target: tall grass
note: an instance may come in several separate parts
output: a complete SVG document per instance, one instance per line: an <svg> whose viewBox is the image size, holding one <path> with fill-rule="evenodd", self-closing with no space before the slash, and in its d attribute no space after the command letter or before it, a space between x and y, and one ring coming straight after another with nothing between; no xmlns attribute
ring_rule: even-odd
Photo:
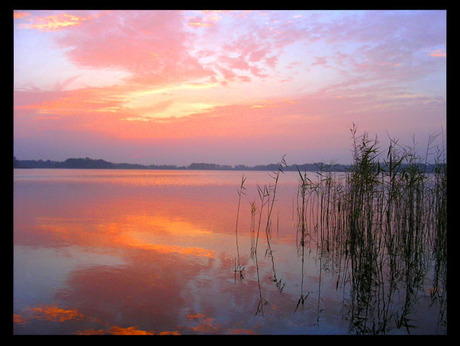
<svg viewBox="0 0 460 346"><path fill-rule="evenodd" d="M285 285L283 282L282 278L278 278L276 273L275 262L271 245L270 238L271 240L272 216L273 209L276 199L276 193L278 185L280 174L284 173L283 169L286 165L285 157L284 155L281 161L276 172L273 172L273 183L268 190L269 192L269 198L271 192L271 198L268 202L268 211L265 230L266 239L267 247L265 255L270 258L271 263L272 267L273 280L280 292L282 292Z"/></svg>
<svg viewBox="0 0 460 346"><path fill-rule="evenodd" d="M337 275L336 289L344 289L344 308L348 313L351 332L361 334L384 334L395 328L403 329L409 334L415 326L411 317L420 292L428 274L432 275L432 288L430 292L433 304L438 304L440 312L439 327L445 327L446 321L445 308L447 301L447 175L445 148L433 147L437 136L430 136L424 157L418 155L415 140L413 146L404 146L390 136L388 146L383 149L377 137L371 138L366 132L359 134L355 125L351 129L353 163L347 172L336 172L325 169L333 165L318 165L316 172L301 172L298 168L297 217L296 245L301 264L300 296L293 311L303 308L312 291L305 292L304 281L304 267L306 252L316 251L319 261L317 311L317 324L320 320L321 304L321 279L325 267ZM257 249L264 211L265 215L266 256L272 261L273 280L281 292L284 285L276 274L271 238L272 216L279 178L285 165L284 156L277 172L273 172L273 184L259 188L259 206L251 202L251 258L255 259L258 270ZM260 298L258 312L268 303L262 296L258 277Z"/></svg>
<svg viewBox="0 0 460 346"><path fill-rule="evenodd" d="M257 283L259 294L259 300L257 305L256 314L264 314L264 307L269 304L262 294L262 289L260 281L259 265L257 253L264 212L266 212L265 226L264 230L267 247L265 251L265 257L270 259L272 270L272 280L280 292L282 292L285 285L282 279L278 278L275 265L275 261L271 243L272 215L276 199L276 195L279 179L281 174L284 173L283 168L287 165L283 155L283 157L276 172L272 172L273 183L262 187L257 184L257 189L259 197L259 207L255 201L251 202L251 221L250 225L251 243L250 258L254 261L256 269ZM239 191L242 190L244 181L243 180ZM240 204L241 193L239 192L239 202ZM256 223L256 215L258 212L258 219Z"/></svg>
<svg viewBox="0 0 460 346"><path fill-rule="evenodd" d="M320 166L315 179L310 179L299 171L299 194L301 201L298 207L298 243L302 252L302 260L307 237L315 237L320 258L327 258L338 273L337 286L351 283L351 294L348 300L350 315L350 329L358 333L386 333L392 325L406 329L408 333L413 326L409 317L415 303L416 292L422 287L423 281L433 259L435 264L432 296L444 304L446 300L447 254L447 179L444 151L438 150L434 174L426 171L431 148L427 147L427 153L424 158L417 155L416 146L406 147L399 145L397 140L391 139L387 150L380 149L378 138L370 138L367 133L358 135L355 125L351 130L353 145L353 164L342 180L337 178L333 172L324 172ZM397 309L392 302L396 293L404 292L404 304ZM304 301L302 293L297 306ZM434 143L433 137L427 143ZM322 267L320 262L320 281Z"/></svg>
<svg viewBox="0 0 460 346"><path fill-rule="evenodd" d="M245 267L242 265L240 263L239 243L238 238L238 229L239 217L241 201L241 196L244 195L244 191L245 189L244 184L246 179L243 174L241 183L239 189L237 190L238 198L238 203L236 220L235 231L235 239L237 256L235 260L234 267L235 279L236 281L236 274L238 271L241 281L243 278L243 272Z"/></svg>

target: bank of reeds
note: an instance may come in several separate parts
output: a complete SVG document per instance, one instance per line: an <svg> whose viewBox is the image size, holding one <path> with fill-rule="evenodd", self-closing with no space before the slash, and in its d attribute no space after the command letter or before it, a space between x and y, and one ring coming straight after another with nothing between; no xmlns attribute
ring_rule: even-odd
<svg viewBox="0 0 460 346"><path fill-rule="evenodd" d="M377 137L371 138L366 132L359 134L355 125L351 130L353 163L347 172L335 172L330 169L335 165L318 165L316 172L302 172L298 168L299 180L297 199L297 227L296 242L301 264L300 296L293 311L303 309L312 292L304 289L304 267L306 251L316 253L319 261L317 311L317 324L320 320L321 304L321 279L324 268L337 274L336 288L344 291L344 308L347 312L351 332L361 334L384 334L395 328L405 329L409 334L414 326L411 314L429 274L432 279L431 300L440 308L439 327L446 327L447 281L447 177L445 149L432 146L437 136L429 137L425 156L418 156L415 143L412 147L400 145L396 139L390 138L386 148L381 147ZM272 216L279 179L286 164L284 156L277 171L273 172L273 183L268 186L258 187L259 203L251 202L251 258L255 263L260 297L256 314L263 313L263 307L269 303L262 296L258 267L257 252L261 229L265 231L266 245L265 257L270 258L272 265L272 279L281 293L285 283L277 277L271 241ZM244 176L238 194L238 214L244 187ZM237 213L236 236L237 256L239 259L238 236L238 217ZM235 269L242 276L242 266L236 258Z"/></svg>
<svg viewBox="0 0 460 346"><path fill-rule="evenodd" d="M416 153L416 148L400 146L397 140L391 139L387 150L380 149L377 138L370 138L367 133L359 134L354 126L351 131L353 142L353 165L346 174L324 171L321 166L312 178L299 170L298 207L298 246L303 262L305 247L311 248L311 239L315 241L321 259L328 261L327 265L338 272L337 287L351 284L351 294L347 301L350 312L350 329L358 333L384 333L394 326L410 330L412 326L409 316L419 290L427 273L434 271L431 296L442 304L446 302L447 255L447 179L445 151L437 149L435 172L427 172L426 167L433 148L428 147L425 157L419 157ZM404 297L402 307L392 303L396 291L401 298L401 291ZM304 301L303 291L296 307ZM429 145L433 144L433 138L429 138Z"/></svg>

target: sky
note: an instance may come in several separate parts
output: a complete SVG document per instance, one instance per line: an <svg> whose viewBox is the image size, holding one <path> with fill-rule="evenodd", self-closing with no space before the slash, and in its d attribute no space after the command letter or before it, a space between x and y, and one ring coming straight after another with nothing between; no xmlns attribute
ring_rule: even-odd
<svg viewBox="0 0 460 346"><path fill-rule="evenodd" d="M403 144L423 146L430 134L446 132L446 10L321 11L279 10L230 11L176 10L169 11L15 10L14 14L14 154L17 159L64 160L71 157L87 157L121 163L189 165L193 162L254 165L279 162L284 154L287 164L321 162L350 163L352 143L350 129L356 123L359 133L366 131L384 146L389 137L396 138Z"/></svg>

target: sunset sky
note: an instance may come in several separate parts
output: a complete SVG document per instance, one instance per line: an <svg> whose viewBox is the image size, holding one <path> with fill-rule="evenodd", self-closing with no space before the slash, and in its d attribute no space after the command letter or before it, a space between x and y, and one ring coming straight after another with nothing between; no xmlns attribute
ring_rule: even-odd
<svg viewBox="0 0 460 346"><path fill-rule="evenodd" d="M446 11L287 11L178 11L39 11L17 10L14 14L14 155L19 159L65 160L70 157L88 157L115 162L188 165L193 162L254 165L279 162L284 153L288 164L310 163L315 161L347 163L351 161L350 127L355 123L359 130L377 134L383 144L389 136L399 138L402 143L412 144L413 135L422 146L429 134L446 130Z"/></svg>

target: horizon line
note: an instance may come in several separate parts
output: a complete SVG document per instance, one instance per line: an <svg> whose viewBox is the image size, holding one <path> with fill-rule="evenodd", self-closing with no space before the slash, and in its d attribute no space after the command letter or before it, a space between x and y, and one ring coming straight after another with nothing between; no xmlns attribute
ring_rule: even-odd
<svg viewBox="0 0 460 346"><path fill-rule="evenodd" d="M272 166L281 166L284 159L277 163L258 164L254 165L238 164L233 165L229 164L220 164L205 162L193 162L188 165L166 164L152 164L130 163L123 162L117 163L100 159L93 159L88 157L82 158L68 158L63 161L36 159L28 159L22 160L13 155L13 169L18 168L31 169L35 168L40 169L97 169L176 169L199 170L271 170L276 168ZM311 169L322 170L323 168L343 170L352 167L353 163L346 164L333 162L327 163L321 161L299 164L295 163L291 164L284 163L284 169L290 170L301 169L307 170ZM418 162L415 164L429 166L444 165L448 162ZM84 162L96 164L96 166L81 166ZM33 165L21 167L20 164L26 162L30 163ZM33 163L41 164L41 166L34 166ZM380 163L380 161L377 163L385 166L385 162ZM62 165L62 167L57 167L54 165Z"/></svg>
<svg viewBox="0 0 460 346"><path fill-rule="evenodd" d="M16 156L12 156L14 161L29 161L44 162L59 163L63 163L69 160L77 160L98 161L102 161L106 163L117 165L135 165L148 167L149 166L169 166L184 167L188 167L195 164L212 165L224 167L233 167L242 166L250 168L252 167L274 165L279 165L282 160L278 162L274 162L257 164L231 164L225 163L221 164L212 162L200 161L195 161L188 164L177 164L155 163L140 163L118 162L109 161L105 159L98 158L84 157L69 157L63 160L39 159L20 159ZM325 165L332 166L336 165L343 166L348 166L353 164L351 163L340 163L333 160L328 162L320 161L315 161L307 162L299 164L299 163L286 164L285 166L290 166L317 165Z"/></svg>

